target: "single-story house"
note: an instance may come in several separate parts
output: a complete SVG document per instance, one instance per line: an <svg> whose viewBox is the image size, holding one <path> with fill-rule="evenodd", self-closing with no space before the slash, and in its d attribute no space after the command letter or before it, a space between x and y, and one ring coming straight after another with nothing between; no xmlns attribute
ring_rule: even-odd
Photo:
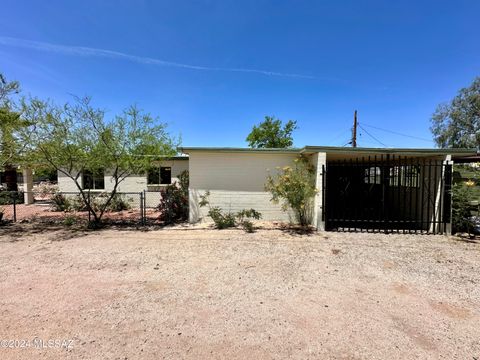
<svg viewBox="0 0 480 360"><path fill-rule="evenodd" d="M288 149L216 148L202 147L182 147L181 152L189 155L190 183L189 187L190 223L206 217L209 208L199 206L200 196L210 191L210 204L232 212L247 208L253 208L262 213L264 219L286 221L290 219L291 213L282 211L281 206L270 201L271 195L263 188L269 174L275 174L279 168L289 165L300 155L306 156L316 168L316 187L318 192L314 200L313 225L320 230L379 230L414 231L438 233L449 233L451 229L451 205L452 165L456 158L464 159L477 153L474 149L416 149L360 148L317 146L306 146L302 148Z"/></svg>
<svg viewBox="0 0 480 360"><path fill-rule="evenodd" d="M147 206L155 206L158 202L158 189L172 182L184 170L189 170L190 178L189 190L190 222L197 222L207 217L208 207L199 207L200 197L208 191L210 204L232 212L252 208L262 213L263 219L274 221L290 221L293 213L282 211L281 205L272 203L270 193L266 192L264 187L269 174L277 174L279 168L294 164L294 160L301 155L307 157L316 170L316 187L318 191L314 200L312 225L321 230L357 230L414 231L438 233L449 233L451 229L451 205L452 165L457 160L464 162L466 158L477 155L475 149L432 149L362 148L315 146L306 146L302 148L281 149L224 148L210 147L183 147L178 150L185 155L172 158L155 166L148 174L131 176L120 185L119 192L138 192L147 191ZM111 187L111 176L106 172L100 176L87 173L81 175L81 185L94 191L109 191ZM74 182L59 172L58 177L60 192L77 192Z"/></svg>
<svg viewBox="0 0 480 360"><path fill-rule="evenodd" d="M159 201L159 192L161 188L178 181L178 177L181 173L189 168L188 161L188 156L174 156L162 161L156 161L152 163L152 167L148 173L132 175L124 179L119 185L117 191L121 193L135 193L146 192L146 198L145 200L147 207L154 207L158 205ZM106 169L98 173L93 173L86 171L79 175L79 182L83 189L87 189L94 193L99 193L112 191L114 184L112 177L112 173ZM63 193L77 193L78 191L76 184L72 179L61 172L58 172L58 181L59 191Z"/></svg>

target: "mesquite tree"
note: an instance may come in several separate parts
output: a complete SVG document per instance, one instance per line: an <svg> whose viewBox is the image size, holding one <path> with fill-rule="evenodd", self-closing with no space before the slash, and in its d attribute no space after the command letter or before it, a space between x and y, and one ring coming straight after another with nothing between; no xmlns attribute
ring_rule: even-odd
<svg viewBox="0 0 480 360"><path fill-rule="evenodd" d="M119 186L129 175L145 173L151 165L152 160L157 160L167 156L175 155L176 141L167 133L165 124L159 122L148 114L144 113L134 106L130 107L114 118L107 121L105 111L92 106L90 98L77 99L72 104L68 103L63 106L57 106L51 103L35 99L24 101L22 116L34 125L34 131L24 134L30 146L30 154L29 161L35 164L44 164L56 170L73 181L86 207L93 216L93 225L99 225L105 211L118 191ZM104 171L109 173L112 183L105 202L98 208L89 202L89 190L82 187L81 176L86 171L93 173Z"/></svg>
<svg viewBox="0 0 480 360"><path fill-rule="evenodd" d="M20 158L26 144L19 139L19 132L30 125L22 119L16 105L15 99L20 91L20 84L16 81L7 81L1 72L0 74L0 166L4 172L7 190L12 191L17 191L17 175L16 166L20 162Z"/></svg>
<svg viewBox="0 0 480 360"><path fill-rule="evenodd" d="M480 148L480 77L477 77L469 87L461 89L451 102L439 105L432 117L431 122L431 129L436 143L439 147L450 148Z"/></svg>

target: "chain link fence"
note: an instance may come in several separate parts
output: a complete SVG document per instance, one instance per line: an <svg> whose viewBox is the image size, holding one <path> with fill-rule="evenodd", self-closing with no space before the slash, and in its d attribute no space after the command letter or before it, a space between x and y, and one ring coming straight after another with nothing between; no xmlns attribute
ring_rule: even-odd
<svg viewBox="0 0 480 360"><path fill-rule="evenodd" d="M16 192L0 191L0 222L41 222L73 224L77 222L94 221L94 215L85 204L89 203L98 216L100 209L104 207L110 196L108 192L84 192L85 199L79 192L43 192L39 191L25 192L20 191ZM158 207L161 200L161 192L117 192L107 206L102 218L102 222L109 224L151 225L160 223Z"/></svg>

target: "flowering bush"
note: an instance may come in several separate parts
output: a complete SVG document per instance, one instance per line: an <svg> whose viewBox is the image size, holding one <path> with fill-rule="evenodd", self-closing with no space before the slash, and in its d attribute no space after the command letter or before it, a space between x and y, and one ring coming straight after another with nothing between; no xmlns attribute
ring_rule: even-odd
<svg viewBox="0 0 480 360"><path fill-rule="evenodd" d="M47 181L41 181L41 182L33 186L33 192L37 193L43 198L51 196L59 191L59 189L58 184L53 182Z"/></svg>
<svg viewBox="0 0 480 360"><path fill-rule="evenodd" d="M302 156L294 160L294 167L288 166L279 169L279 173L275 176L268 176L267 181L264 188L272 194L272 201L275 203L282 203L282 208L285 212L290 208L293 210L296 221L302 226L306 226L312 223L313 207L313 199L317 192L315 185L315 168L311 165L306 157Z"/></svg>

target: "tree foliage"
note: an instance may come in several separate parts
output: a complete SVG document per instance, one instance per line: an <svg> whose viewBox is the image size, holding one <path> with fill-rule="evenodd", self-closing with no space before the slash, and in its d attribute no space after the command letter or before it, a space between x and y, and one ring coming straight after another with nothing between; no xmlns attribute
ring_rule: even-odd
<svg viewBox="0 0 480 360"><path fill-rule="evenodd" d="M15 81L7 81L5 77L0 72L0 162L2 167L13 162L16 155L16 151L18 147L16 140L16 132L21 126L20 114L13 109L15 105L12 98L15 95L19 93L20 89L19 83Z"/></svg>
<svg viewBox="0 0 480 360"><path fill-rule="evenodd" d="M255 148L288 148L293 146L293 141L292 132L298 128L296 121L290 120L284 125L282 125L282 121L269 116L265 116L265 120L259 124L254 126L251 132L246 139L250 147Z"/></svg>
<svg viewBox="0 0 480 360"><path fill-rule="evenodd" d="M306 226L311 224L313 212L313 200L317 190L315 186L315 168L310 163L306 157L302 156L294 160L294 167L288 166L282 167L276 176L269 175L265 187L272 195L272 202L277 203L282 202L282 208L285 212L290 208L294 213L296 221L302 226Z"/></svg>
<svg viewBox="0 0 480 360"><path fill-rule="evenodd" d="M90 98L77 99L73 102L60 106L37 99L23 102L22 118L34 125L34 131L25 133L25 141L29 143L29 151L28 162L35 164L43 164L54 169L74 182L87 209L93 214L94 224L99 224L103 214L115 197L120 184L130 175L145 173L151 165L151 161L173 155L176 144L166 131L166 125L158 122L148 114L143 113L134 105L112 119L106 119L105 111L92 106ZM81 174L86 171L97 172L102 171L111 176L112 189L102 206L98 207L90 203L88 189L84 189L81 183Z"/></svg>
<svg viewBox="0 0 480 360"><path fill-rule="evenodd" d="M450 103L439 105L432 117L431 122L432 123L431 130L437 145L444 148L475 148L480 146L480 77L477 77L469 87L461 89Z"/></svg>
<svg viewBox="0 0 480 360"><path fill-rule="evenodd" d="M473 225L471 220L470 201L472 197L472 192L470 186L464 185L466 184L454 184L452 190L452 219L453 233L458 232L465 231L470 234Z"/></svg>
<svg viewBox="0 0 480 360"><path fill-rule="evenodd" d="M20 161L20 156L26 145L26 144L19 139L19 131L30 125L22 119L15 103L14 98L20 91L20 84L16 81L7 81L5 77L0 72L0 167L5 170L7 181L7 190L17 191L16 176L16 168L13 166Z"/></svg>

